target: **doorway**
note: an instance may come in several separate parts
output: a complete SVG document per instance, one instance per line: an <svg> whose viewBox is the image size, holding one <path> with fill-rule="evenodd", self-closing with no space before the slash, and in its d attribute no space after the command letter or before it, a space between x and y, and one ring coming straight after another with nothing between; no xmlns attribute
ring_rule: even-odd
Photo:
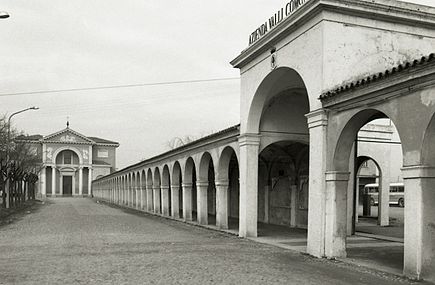
<svg viewBox="0 0 435 285"><path fill-rule="evenodd" d="M63 183L62 182L63 191L63 195L66 196L72 196L72 176L64 176L62 177Z"/></svg>

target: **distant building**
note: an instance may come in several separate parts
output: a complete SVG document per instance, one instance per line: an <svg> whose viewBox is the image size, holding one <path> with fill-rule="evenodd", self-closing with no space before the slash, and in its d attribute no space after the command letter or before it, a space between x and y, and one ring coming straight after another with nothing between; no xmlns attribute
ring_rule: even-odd
<svg viewBox="0 0 435 285"><path fill-rule="evenodd" d="M55 133L45 136L39 135L25 136L21 136L16 139L19 142L24 142L32 145L32 149L41 159L42 167L39 173L39 193L42 197L51 196L89 196L92 194L91 185L92 180L108 175L116 170L116 149L120 143L96 137L87 137L69 128L69 124L67 124L67 128Z"/></svg>

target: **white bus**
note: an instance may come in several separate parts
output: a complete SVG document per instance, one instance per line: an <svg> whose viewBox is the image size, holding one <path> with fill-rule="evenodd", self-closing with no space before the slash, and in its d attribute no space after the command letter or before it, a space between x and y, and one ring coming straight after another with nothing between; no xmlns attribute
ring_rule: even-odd
<svg viewBox="0 0 435 285"><path fill-rule="evenodd" d="M404 207L405 203L404 198L404 184L402 183L391 183L390 186L389 200L389 204L395 204L401 207ZM370 198L370 203L372 206L378 204L379 187L378 183L373 183L375 184L369 184L365 185L364 190L364 194L368 194Z"/></svg>

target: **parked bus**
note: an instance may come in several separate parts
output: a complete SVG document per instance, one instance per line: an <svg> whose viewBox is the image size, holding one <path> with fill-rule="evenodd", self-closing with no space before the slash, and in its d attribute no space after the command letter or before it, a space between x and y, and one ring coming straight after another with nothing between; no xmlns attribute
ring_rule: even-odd
<svg viewBox="0 0 435 285"><path fill-rule="evenodd" d="M389 204L393 204L397 205L401 207L404 207L405 203L404 198L404 184L402 183L392 183L390 184L389 197ZM378 204L379 187L378 183L373 183L375 184L369 184L365 185L364 190L364 194L368 194L370 198L370 203L372 206Z"/></svg>

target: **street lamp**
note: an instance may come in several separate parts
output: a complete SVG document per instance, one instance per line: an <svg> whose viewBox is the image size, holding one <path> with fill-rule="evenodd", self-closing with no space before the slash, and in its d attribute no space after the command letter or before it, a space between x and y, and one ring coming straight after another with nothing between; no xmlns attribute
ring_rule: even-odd
<svg viewBox="0 0 435 285"><path fill-rule="evenodd" d="M13 113L9 116L8 121L8 125L7 142L7 162L9 162L10 150L10 133L11 119L13 116L26 111L33 110L37 110L40 108L38 107L33 106Z"/></svg>
<svg viewBox="0 0 435 285"><path fill-rule="evenodd" d="M0 19L3 19L11 17L10 16L7 12L3 11L0 11Z"/></svg>
<svg viewBox="0 0 435 285"><path fill-rule="evenodd" d="M26 111L31 110L37 110L40 108L33 106L13 113L9 116L8 121L8 128L6 148L7 152L7 161L6 159L7 166L5 167L9 168L10 167L9 163L10 157L10 133L11 119L13 116ZM10 183L8 179L7 182L7 183L5 188L7 197L6 202L6 208L8 208L10 207L9 198L10 200L9 194L10 196Z"/></svg>

